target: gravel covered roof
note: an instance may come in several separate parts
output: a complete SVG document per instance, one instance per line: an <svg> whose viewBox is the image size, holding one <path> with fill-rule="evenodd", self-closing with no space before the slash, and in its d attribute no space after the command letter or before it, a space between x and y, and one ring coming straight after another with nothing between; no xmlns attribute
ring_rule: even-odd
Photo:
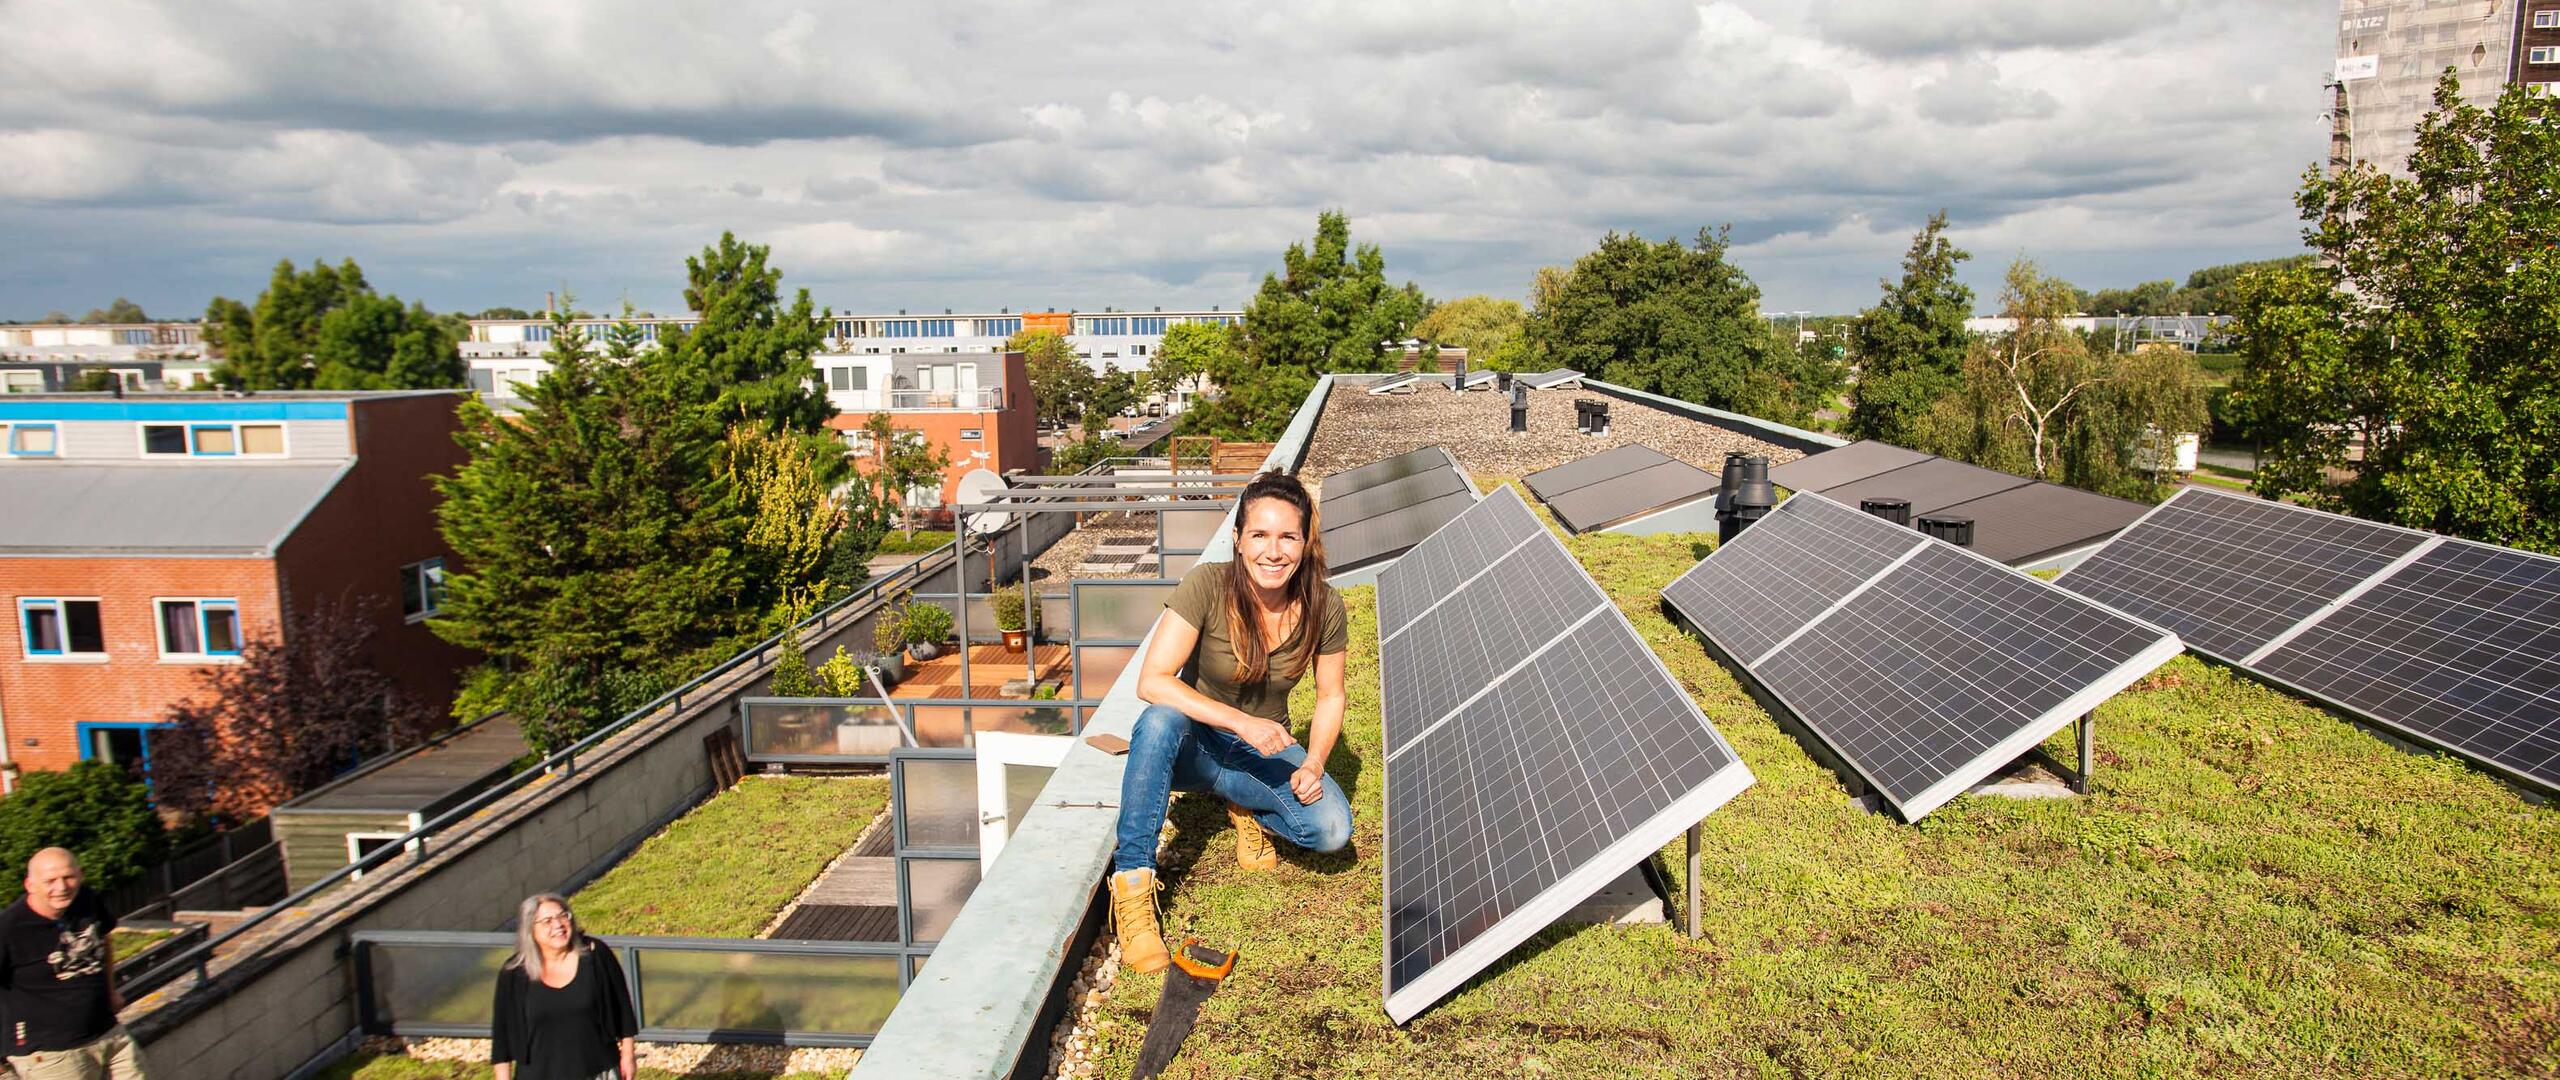
<svg viewBox="0 0 2560 1080"><path fill-rule="evenodd" d="M1521 476L1624 445L1640 443L1711 473L1720 473L1726 453L1735 451L1766 454L1773 465L1803 456L1797 451L1691 416L1587 390L1531 390L1528 433L1509 433L1509 396L1485 389L1458 393L1438 384L1425 384L1408 393L1380 394L1338 391L1329 395L1298 474L1311 482L1355 466L1434 444L1450 449L1468 474L1478 479ZM1575 433L1575 399L1606 400L1611 418L1609 434L1597 437Z"/></svg>

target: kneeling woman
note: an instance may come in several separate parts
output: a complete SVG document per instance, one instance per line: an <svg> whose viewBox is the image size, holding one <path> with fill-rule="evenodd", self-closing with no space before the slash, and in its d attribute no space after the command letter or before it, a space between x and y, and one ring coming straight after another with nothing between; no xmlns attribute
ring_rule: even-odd
<svg viewBox="0 0 2560 1080"><path fill-rule="evenodd" d="M1272 834L1299 848L1328 853L1345 847L1352 830L1346 796L1323 768L1338 739L1344 717L1347 622L1340 594L1326 584L1313 500L1294 477L1266 472L1241 493L1231 562L1198 564L1178 585L1143 660L1138 695L1150 705L1136 722L1126 765L1111 885L1114 915L1124 963L1141 973L1161 970L1170 962L1155 912L1155 854L1171 791L1214 791L1225 801L1242 867L1256 871L1277 866ZM1291 734L1287 709L1290 691L1312 672L1316 696L1303 747Z"/></svg>

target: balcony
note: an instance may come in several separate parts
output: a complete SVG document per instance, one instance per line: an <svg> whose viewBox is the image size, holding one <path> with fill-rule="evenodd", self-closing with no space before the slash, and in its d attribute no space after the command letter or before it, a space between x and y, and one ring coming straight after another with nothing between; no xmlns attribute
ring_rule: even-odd
<svg viewBox="0 0 2560 1080"><path fill-rule="evenodd" d="M945 389L922 390L896 389L887 391L888 407L893 411L995 411L1004 408L1005 398L1001 386L963 390Z"/></svg>

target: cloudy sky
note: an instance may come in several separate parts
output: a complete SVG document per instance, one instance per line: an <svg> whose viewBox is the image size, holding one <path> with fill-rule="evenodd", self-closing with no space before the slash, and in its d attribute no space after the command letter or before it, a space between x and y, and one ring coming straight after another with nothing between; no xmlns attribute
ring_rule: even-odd
<svg viewBox="0 0 2560 1080"><path fill-rule="evenodd" d="M773 247L775 264L837 311L1237 305L1326 206L1385 249L1390 275L1444 298L1480 292L1522 298L1537 266L1568 263L1612 229L1660 239L1726 223L1770 310L1848 311L1867 304L1928 212L1948 209L1978 289L2021 253L2090 288L2298 249L2290 192L2326 145L2320 88L2334 49L2334 0L1744 0L1538 4L1477 0L1036 4L977 0L912 5L562 0L260 3L8 0L0 29L15 45L0 74L0 319L84 311L126 294L156 315L195 316L214 293L253 298L276 259L357 258L377 287L445 309L531 306L565 282L587 306L679 307L683 257L727 229Z"/></svg>

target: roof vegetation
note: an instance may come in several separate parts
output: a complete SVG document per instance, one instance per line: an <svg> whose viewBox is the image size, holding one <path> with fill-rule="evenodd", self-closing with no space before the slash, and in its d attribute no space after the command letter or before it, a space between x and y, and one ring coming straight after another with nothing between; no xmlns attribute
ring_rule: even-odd
<svg viewBox="0 0 2560 1080"><path fill-rule="evenodd" d="M2404 753L2343 719L2217 665L2184 655L2098 710L2095 793L2073 800L1958 799L1915 826L1863 811L1703 648L1662 615L1657 590L1707 551L1705 536L1590 536L1565 540L1759 776L1759 782L1707 821L1702 941L1665 926L1551 928L1401 1030L1381 1010L1382 781L1373 589L1352 589L1351 699L1345 742L1328 764L1356 808L1354 855L1285 854L1278 872L1247 876L1233 867L1215 800L1177 799L1166 929L1243 951L1235 976L1209 1002L1172 1075L1406 1076L1423 1060L1435 1076L1606 1075L2548 1075L2560 1065L2560 811L2530 805L2489 777L2446 758ZM1128 975L1110 991L1098 1039L1104 1075L1127 1073L1163 980ZM1655 859L1678 891L1683 859L1676 844Z"/></svg>

